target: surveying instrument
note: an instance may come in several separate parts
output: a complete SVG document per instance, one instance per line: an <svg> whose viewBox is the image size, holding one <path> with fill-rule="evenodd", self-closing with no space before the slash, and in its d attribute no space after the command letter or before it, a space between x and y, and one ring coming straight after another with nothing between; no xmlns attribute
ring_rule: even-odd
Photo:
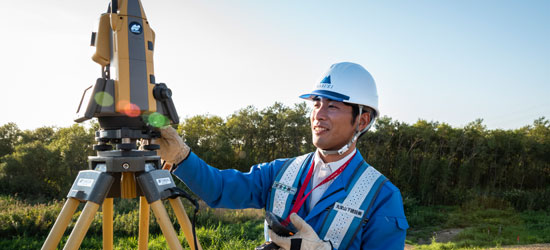
<svg viewBox="0 0 550 250"><path fill-rule="evenodd" d="M182 190L177 188L169 171L162 169L161 160L155 151L160 147L151 141L161 135L155 128L180 123L172 99L172 91L163 83L156 83L153 68L153 55L156 35L150 27L140 0L111 0L107 12L101 15L97 32L93 32L91 44L96 49L92 59L101 66L102 77L98 79L95 84L86 89L80 103L75 121L82 122L96 117L101 128L94 134L97 144L93 147L97 155L88 157L89 170L80 171L67 196L68 198L41 249L56 249L79 204L86 203L63 249L78 249L98 209L102 205L103 219L103 249L113 249L113 199L117 197L129 199L139 197L139 223L138 250L147 249L148 245L150 208L152 210L170 249L183 249L162 201L169 200L182 230L192 249L201 249L194 230L179 196L188 198L195 204L195 214L198 209L198 203ZM139 140L141 144L138 150L137 144Z"/></svg>

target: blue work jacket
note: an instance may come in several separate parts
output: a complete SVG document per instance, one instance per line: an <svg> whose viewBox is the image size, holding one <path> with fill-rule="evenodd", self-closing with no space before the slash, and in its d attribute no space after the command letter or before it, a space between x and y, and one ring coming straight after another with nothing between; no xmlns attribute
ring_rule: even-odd
<svg viewBox="0 0 550 250"><path fill-rule="evenodd" d="M187 159L178 165L173 174L187 184L190 189L204 200L210 207L216 207L237 209L246 208L265 208L268 203L273 182L278 172L287 159L278 159L271 162L254 165L247 174L234 169L220 170L210 166L192 152ZM369 220L361 226L349 249L403 249L408 224L404 214L402 199L399 189L388 181L382 187L367 216ZM323 195L317 204L310 211L309 201L305 202L303 207L299 210L298 215L303 218L319 234L324 220L333 204L347 195L345 186L355 170L353 166L357 166L363 159L359 151L347 167L333 182ZM302 173L300 184L301 186L312 162L303 165L307 168ZM305 189L306 194L311 190L311 182Z"/></svg>

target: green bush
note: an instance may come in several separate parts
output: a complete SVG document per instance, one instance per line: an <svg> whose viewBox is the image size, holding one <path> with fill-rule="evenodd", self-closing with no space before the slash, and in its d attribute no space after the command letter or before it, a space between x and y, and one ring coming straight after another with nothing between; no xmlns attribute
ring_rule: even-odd
<svg viewBox="0 0 550 250"><path fill-rule="evenodd" d="M47 204L40 204L30 205L20 201L18 201L10 197L0 197L0 236L3 237L22 236L41 235L45 235L53 225L61 209L62 204L58 202L51 202Z"/></svg>
<svg viewBox="0 0 550 250"><path fill-rule="evenodd" d="M414 228L419 228L432 226L437 225L442 225L446 222L448 218L447 211L450 207L440 206L429 207L425 206L417 206L414 210L407 213L406 214L407 219L410 226Z"/></svg>
<svg viewBox="0 0 550 250"><path fill-rule="evenodd" d="M550 187L545 188L547 189L528 190L514 189L503 191L496 195L501 197L505 200L511 203L516 209L521 210L533 210L550 209Z"/></svg>

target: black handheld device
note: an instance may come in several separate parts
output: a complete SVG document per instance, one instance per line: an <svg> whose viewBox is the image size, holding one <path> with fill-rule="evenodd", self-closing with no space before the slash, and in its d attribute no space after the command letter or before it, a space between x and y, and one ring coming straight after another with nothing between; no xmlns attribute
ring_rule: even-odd
<svg viewBox="0 0 550 250"><path fill-rule="evenodd" d="M284 219L280 217L269 211L266 211L266 220L269 227L274 232L279 236L288 237L293 235L298 231L294 225L290 222L285 227Z"/></svg>
<svg viewBox="0 0 550 250"><path fill-rule="evenodd" d="M268 225L269 229L270 229L275 233L280 236L284 237L288 237L296 234L298 230L296 228L291 222L285 222L283 218L280 217L269 211L266 211L266 221ZM269 241L255 248L255 250L274 250L281 248L273 242Z"/></svg>

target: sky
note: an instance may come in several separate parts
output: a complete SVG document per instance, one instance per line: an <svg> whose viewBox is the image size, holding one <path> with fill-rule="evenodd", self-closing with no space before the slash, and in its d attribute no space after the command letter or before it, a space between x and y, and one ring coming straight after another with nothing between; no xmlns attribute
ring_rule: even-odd
<svg viewBox="0 0 550 250"><path fill-rule="evenodd" d="M141 0L149 22L156 34L154 63L156 80L167 84L172 90L177 111L181 118L207 114L225 117L249 105L262 109L278 102L291 106L302 101L298 96L311 90L331 64L344 61L356 62L364 66L373 76L377 84L380 115L411 124L421 119L462 127L480 117L489 129L514 129L531 124L539 117L550 117L550 0L500 0L340 1L287 0L269 1L241 0L229 1L167 0L163 1ZM33 129L44 126L71 127L83 90L100 78L100 66L90 59L95 47L89 47L91 33L97 26L99 16L106 11L108 1L29 0L25 1L7 1L0 7L0 20L2 24L0 73L2 77L0 96L0 126L13 121L22 129Z"/></svg>

